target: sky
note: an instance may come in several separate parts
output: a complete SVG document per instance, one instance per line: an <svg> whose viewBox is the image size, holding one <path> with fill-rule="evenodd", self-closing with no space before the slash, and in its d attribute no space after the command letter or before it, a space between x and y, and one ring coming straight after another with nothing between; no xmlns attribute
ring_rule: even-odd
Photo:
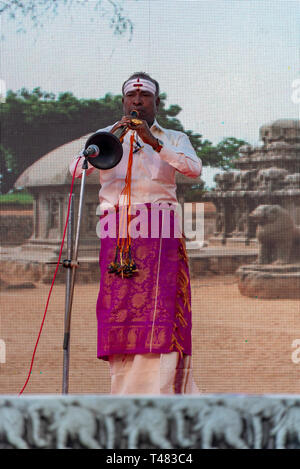
<svg viewBox="0 0 300 469"><path fill-rule="evenodd" d="M94 12L94 0L90 0L88 7L80 7L69 10L61 8L57 17L48 20L42 29L34 29L28 19L24 23L26 33L16 32L16 22L1 18L1 77L7 89L17 90L24 87L31 90L39 85L43 90L54 92L71 91L79 98L100 98L107 93L120 94L123 81L135 71L145 71L159 81L162 92L167 94L167 104L178 104L183 109L178 116L184 127L198 133L215 144L224 138L232 136L256 144L259 139L259 127L267 122L283 118L299 118L299 104L292 99L293 87L300 76L299 52L300 26L300 1L293 0L124 0L124 11L132 21L134 28L131 40L129 36L114 36L106 18L100 17ZM213 171L205 170L202 178L210 185Z"/></svg>

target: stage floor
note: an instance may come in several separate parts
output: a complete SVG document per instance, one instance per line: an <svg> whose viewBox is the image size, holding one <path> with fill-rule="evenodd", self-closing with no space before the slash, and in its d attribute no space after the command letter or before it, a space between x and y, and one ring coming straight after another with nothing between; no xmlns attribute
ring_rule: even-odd
<svg viewBox="0 0 300 469"><path fill-rule="evenodd" d="M295 340L300 338L300 300L266 300L244 297L239 294L236 278L232 275L207 275L192 281L193 339L193 361L195 380L202 393L243 393L250 394L285 393L299 394L300 349L296 361L292 355L296 348L291 345ZM34 347L42 320L50 286L37 284L36 288L30 289L2 290L0 298L1 317L0 324L0 339L4 339L6 346L6 363L0 363L0 394L15 394L20 391L26 379ZM95 307L98 291L98 283L85 285L76 284L73 305L71 327L70 393L84 394L109 393L109 372L107 363L96 359L96 316ZM45 323L38 347L31 378L24 393L41 394L60 394L62 386L63 333L65 290L64 285L55 284L51 297Z"/></svg>

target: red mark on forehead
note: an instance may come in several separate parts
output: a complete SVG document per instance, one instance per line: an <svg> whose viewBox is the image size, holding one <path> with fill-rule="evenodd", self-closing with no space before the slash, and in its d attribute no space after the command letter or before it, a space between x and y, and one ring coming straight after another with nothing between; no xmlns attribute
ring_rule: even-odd
<svg viewBox="0 0 300 469"><path fill-rule="evenodd" d="M140 79L138 77L137 79L137 83L133 84L134 87L142 87L143 85L144 84L140 83Z"/></svg>

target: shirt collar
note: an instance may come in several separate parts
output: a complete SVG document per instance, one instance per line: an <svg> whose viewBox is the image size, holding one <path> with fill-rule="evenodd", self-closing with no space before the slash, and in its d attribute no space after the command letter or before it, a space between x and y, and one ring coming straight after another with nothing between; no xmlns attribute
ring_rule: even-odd
<svg viewBox="0 0 300 469"><path fill-rule="evenodd" d="M162 133L166 132L165 131L165 129L159 125L159 124L156 119L155 119L152 125L150 130L153 131L151 130L156 130Z"/></svg>

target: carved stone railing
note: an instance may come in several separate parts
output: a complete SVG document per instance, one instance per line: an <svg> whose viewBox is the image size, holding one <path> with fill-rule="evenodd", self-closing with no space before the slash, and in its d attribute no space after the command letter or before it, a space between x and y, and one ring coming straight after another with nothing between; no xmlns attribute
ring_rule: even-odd
<svg viewBox="0 0 300 469"><path fill-rule="evenodd" d="M300 449L300 395L267 395L257 396L218 394L219 395L156 397L146 396L116 397L104 395L34 396L0 396L0 448L53 448L149 449L197 449L202 448L273 449L277 448Z"/></svg>

